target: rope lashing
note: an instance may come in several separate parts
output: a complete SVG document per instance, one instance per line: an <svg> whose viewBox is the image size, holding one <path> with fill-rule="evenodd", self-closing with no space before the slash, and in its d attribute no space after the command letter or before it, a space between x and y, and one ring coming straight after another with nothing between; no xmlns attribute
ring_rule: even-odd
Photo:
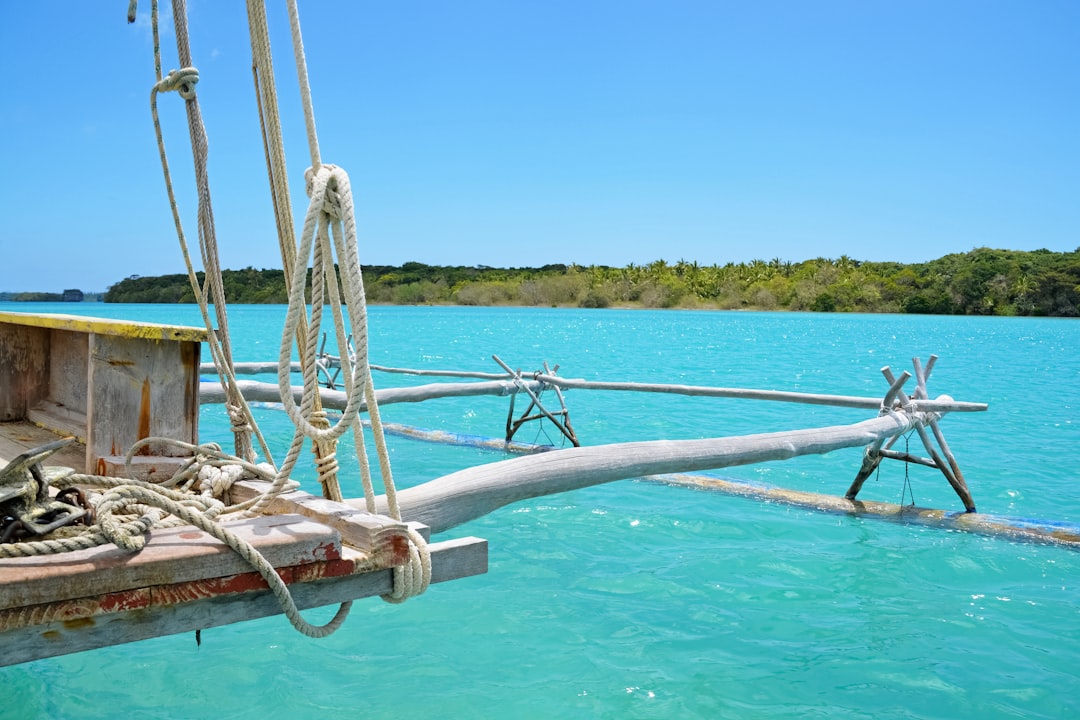
<svg viewBox="0 0 1080 720"><path fill-rule="evenodd" d="M184 100L193 100L196 95L196 86L199 80L199 73L196 67L186 67L179 70L173 69L163 78L155 84L154 88L158 93L177 91Z"/></svg>

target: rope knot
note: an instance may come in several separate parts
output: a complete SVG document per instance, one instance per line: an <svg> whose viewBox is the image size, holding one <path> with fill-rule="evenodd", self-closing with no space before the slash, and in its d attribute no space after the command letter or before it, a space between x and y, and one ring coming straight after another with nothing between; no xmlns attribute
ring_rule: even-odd
<svg viewBox="0 0 1080 720"><path fill-rule="evenodd" d="M240 405L232 403L225 403L226 411L230 419L231 427L232 432L237 433L253 432L253 429Z"/></svg>
<svg viewBox="0 0 1080 720"><path fill-rule="evenodd" d="M339 169L331 164L324 164L316 171L309 167L305 172L306 191L309 198L313 198L317 192L316 179L324 184L322 196L321 212L334 219L341 219L343 215L342 201L335 172Z"/></svg>
<svg viewBox="0 0 1080 720"><path fill-rule="evenodd" d="M179 70L173 69L153 87L158 92L167 92L176 91L186 100L191 100L195 98L196 92L195 88L199 80L199 73L196 67L187 67Z"/></svg>
<svg viewBox="0 0 1080 720"><path fill-rule="evenodd" d="M218 498L224 497L233 484L249 475L242 466L235 464L227 464L219 467L204 465L201 469L198 476L200 481L199 488L203 496Z"/></svg>

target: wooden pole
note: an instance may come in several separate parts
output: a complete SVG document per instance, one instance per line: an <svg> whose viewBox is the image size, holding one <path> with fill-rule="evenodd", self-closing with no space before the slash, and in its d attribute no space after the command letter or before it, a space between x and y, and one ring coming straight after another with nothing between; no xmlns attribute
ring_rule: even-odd
<svg viewBox="0 0 1080 720"><path fill-rule="evenodd" d="M532 400L532 404L526 414L534 405L544 417L550 420L563 435L572 442L575 447L579 445L577 440L572 433L568 431L558 419L544 407L536 393L522 379L520 372L515 373L512 369L497 356L493 354L492 359L509 373L513 373L515 377L515 384L527 393ZM507 438L508 441L512 438Z"/></svg>
<svg viewBox="0 0 1080 720"><path fill-rule="evenodd" d="M626 382L604 382L565 378L543 374L533 375L536 380L565 389L581 389L661 393L693 396L764 400L874 410L880 410L883 399L878 398L751 389ZM910 409L921 412L980 412L988 410L986 403L960 402L944 396L934 400L910 400Z"/></svg>
<svg viewBox="0 0 1080 720"><path fill-rule="evenodd" d="M788 459L809 454L820 454L848 447L861 447L906 431L923 418L918 414L892 413L855 424L735 437L671 441L650 441L570 448L468 468L398 492L397 497L403 517L430 525L433 532L440 532L485 515L509 503L618 480L675 472L688 472ZM360 508L361 499L346 502ZM379 498L380 507L385 507L385 499Z"/></svg>
<svg viewBox="0 0 1080 720"><path fill-rule="evenodd" d="M548 374L534 374L529 386L539 389L540 382L562 389L578 389L641 392L739 399L751 399L874 410L879 410L882 402L880 398L702 386L624 382L606 382L564 378ZM446 391L436 391L431 397L459 396L452 388L459 386L476 386L475 390L460 393L460 395L507 395L518 391L507 381L513 379L513 375L485 373L461 373L455 376L487 379L490 383L449 383L420 386L426 388L446 387ZM922 412L982 412L988 409L988 404L958 401L943 396L937 399L916 399L910 401L910 409ZM277 363L237 363L236 374L277 373ZM260 395L249 399L274 401L259 390L260 383L244 381L243 386ZM203 403L222 402L219 394L212 391L203 383ZM450 371L430 371L394 370L398 372L415 375L450 375ZM213 366L202 365L201 372L214 372ZM299 371L299 363L294 363L294 371ZM410 402L420 401L427 398L421 397Z"/></svg>
<svg viewBox="0 0 1080 720"><path fill-rule="evenodd" d="M936 466L941 472L962 501L967 511L971 513L976 512L976 506L972 496L962 476L954 475L952 466L956 465L955 458L948 464L936 450L925 429L925 424L936 423L936 417L930 413L922 422L916 423L914 427ZM881 372L892 385L890 392L898 385L902 385L904 380L911 375L905 371L899 379L895 378L890 368L884 367ZM903 407L908 407L920 401L910 401L902 390L897 389L897 394ZM931 356L930 367L937 356ZM944 439L939 430L938 434Z"/></svg>
<svg viewBox="0 0 1080 720"><path fill-rule="evenodd" d="M854 500L865 482L879 466L882 458L882 453L881 446L883 443L883 439L879 439L865 450L862 463L860 469L845 495L848 500Z"/></svg>

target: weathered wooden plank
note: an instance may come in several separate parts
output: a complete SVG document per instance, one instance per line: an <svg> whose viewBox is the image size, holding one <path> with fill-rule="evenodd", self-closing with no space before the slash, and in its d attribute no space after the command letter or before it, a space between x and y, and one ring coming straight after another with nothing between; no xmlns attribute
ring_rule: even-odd
<svg viewBox="0 0 1080 720"><path fill-rule="evenodd" d="M60 436L53 432L27 421L0 423L0 466L4 465L11 459L27 451L56 441ZM85 447L78 443L73 443L69 446L62 448L48 458L45 464L49 466L62 466L81 469L85 456Z"/></svg>
<svg viewBox="0 0 1080 720"><path fill-rule="evenodd" d="M293 513L302 515L334 529L341 534L342 540L350 546L372 553L382 555L389 553L396 557L408 551L408 536L406 524L385 516L372 514L345 504L335 502L300 491L282 494L270 501L267 511L274 514ZM249 500L264 492L269 485L264 482L249 480L235 483L230 492L230 501L237 503Z"/></svg>
<svg viewBox="0 0 1080 720"><path fill-rule="evenodd" d="M131 458L130 469L126 471L125 464L125 456L105 456L98 458L95 470L97 474L114 477L126 477L151 482L162 482L172 477L191 457L170 457L137 455Z"/></svg>
<svg viewBox="0 0 1080 720"><path fill-rule="evenodd" d="M100 605L110 607L111 611L104 614L81 615L77 608L39 610L38 615L43 621L35 625L19 627L0 632L0 666L168 635L211 628L277 614L282 610L268 589L254 589L244 592L205 598L172 605L155 605L153 598L138 593L83 603L84 612ZM294 584L289 587L299 608L305 609L390 593L392 589L392 570L385 570L327 578L312 582ZM432 584L483 573L487 571L487 541L468 537L431 544Z"/></svg>
<svg viewBox="0 0 1080 720"><path fill-rule="evenodd" d="M482 516L509 503L618 480L666 473L695 471L780 460L852 447L865 447L877 440L905 432L919 420L913 416L895 413L854 424L724 438L668 441L648 441L570 448L468 468L398 492L397 499L403 518L426 523L437 533ZM379 497L379 511L385 510L385 498ZM348 500L349 504L359 508L362 501Z"/></svg>
<svg viewBox="0 0 1080 720"><path fill-rule="evenodd" d="M39 328L29 328L0 322L0 421L13 421L25 419L27 409L37 400L46 396L49 376L49 331Z"/></svg>
<svg viewBox="0 0 1080 720"><path fill-rule="evenodd" d="M85 414L74 409L69 409L64 406L45 399L27 410L26 419L38 426L59 435L76 437L81 444L84 454L75 468L80 471L84 470L85 462L85 450L87 423L87 419Z"/></svg>
<svg viewBox="0 0 1080 720"><path fill-rule="evenodd" d="M81 422L85 424L87 408L89 345L89 336L84 333L55 329L50 331L49 358L49 389L47 399L53 403L81 418Z"/></svg>
<svg viewBox="0 0 1080 720"><path fill-rule="evenodd" d="M15 312L0 312L0 324L18 325L32 327L68 330L84 333L150 340L165 340L195 342L204 342L207 338L206 330L202 328L161 324L138 321L122 320L60 314L27 313Z"/></svg>
<svg viewBox="0 0 1080 720"><path fill-rule="evenodd" d="M140 588L233 575L251 570L250 565L224 544L192 526L151 531L145 547L139 553L129 554L111 545L67 553L44 556L0 559L0 609L28 606L51 601L68 600ZM341 537L336 531L297 515L259 517L226 523L227 527L256 548L275 567L338 559L341 555Z"/></svg>
<svg viewBox="0 0 1080 720"><path fill-rule="evenodd" d="M195 343L155 342L125 337L93 334L90 338L89 394L86 467L98 473L98 459L109 456L122 456L136 441L151 436L161 436L192 443L197 442L199 345ZM174 456L187 452L171 445L163 444L144 448L141 455Z"/></svg>

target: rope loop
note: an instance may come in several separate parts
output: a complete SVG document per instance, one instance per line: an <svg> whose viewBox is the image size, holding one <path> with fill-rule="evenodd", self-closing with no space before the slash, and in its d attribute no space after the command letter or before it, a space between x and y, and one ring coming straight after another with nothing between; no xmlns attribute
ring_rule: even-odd
<svg viewBox="0 0 1080 720"><path fill-rule="evenodd" d="M199 80L199 73L196 67L186 67L179 70L173 69L163 78L155 84L154 90L158 92L166 92L177 91L184 100L193 100L196 95L196 86Z"/></svg>
<svg viewBox="0 0 1080 720"><path fill-rule="evenodd" d="M431 580L431 558L428 544L421 534L414 529L410 527L408 533L410 538L409 563L394 568L394 588L392 592L381 596L383 600L396 604L404 603L407 599L423 594L427 590Z"/></svg>

